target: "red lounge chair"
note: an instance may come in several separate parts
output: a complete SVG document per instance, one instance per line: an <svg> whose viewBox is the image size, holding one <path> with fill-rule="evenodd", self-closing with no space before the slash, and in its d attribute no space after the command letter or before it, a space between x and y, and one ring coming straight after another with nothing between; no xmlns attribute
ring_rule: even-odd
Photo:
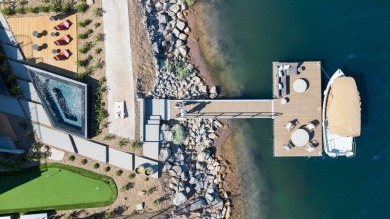
<svg viewBox="0 0 390 219"><path fill-rule="evenodd" d="M55 56L54 55L54 59L57 61L60 61L68 59L70 56L70 54L68 50L62 50L60 53Z"/></svg>
<svg viewBox="0 0 390 219"><path fill-rule="evenodd" d="M70 23L66 20L62 20L61 23L54 27L55 30L60 30L58 31L62 30L66 30L69 29L70 25Z"/></svg>
<svg viewBox="0 0 390 219"><path fill-rule="evenodd" d="M69 44L71 40L68 36L69 35L65 35L63 36L59 39L55 41L54 42L55 45L65 45Z"/></svg>

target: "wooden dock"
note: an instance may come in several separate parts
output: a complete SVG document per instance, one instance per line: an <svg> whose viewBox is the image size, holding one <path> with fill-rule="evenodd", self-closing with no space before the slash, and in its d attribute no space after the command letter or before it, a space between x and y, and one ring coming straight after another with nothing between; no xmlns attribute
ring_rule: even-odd
<svg viewBox="0 0 390 219"><path fill-rule="evenodd" d="M76 15L72 15L66 18L71 24L70 29L63 31L56 31L52 28L61 22L61 20L54 21L50 21L50 16L37 16L14 18L6 18L9 26L21 48L26 59L29 65L39 67L49 71L64 74L68 76L72 73L77 73L77 68L76 64L77 58L77 30L76 26L77 24ZM54 60L54 55L52 52L53 49L67 49L72 53L68 60L58 61ZM62 37L64 35L69 35L72 40L68 45L60 46L55 46L54 41ZM33 31L42 32L46 30L47 34L38 38L32 35ZM32 49L33 44L36 44L40 46L46 44L47 48L37 51ZM52 32L59 32L59 36L54 37L50 36Z"/></svg>
<svg viewBox="0 0 390 219"><path fill-rule="evenodd" d="M281 115L274 117L274 156L283 157L314 156L322 156L322 119L321 115L322 107L321 98L322 94L321 83L321 66L320 62L306 62L300 63L302 68L304 69L300 74L287 77L287 95L283 97L277 97L278 87L278 62L273 62L273 90L275 98L274 107L275 112ZM310 140L317 142L316 146L312 152L308 152L305 147L300 147L296 146L288 151L283 146L291 140L291 135L296 129L301 128L313 120L317 125L313 132L309 132L309 136ZM303 79L308 83L308 88L302 93L295 92L293 88L293 83L298 79ZM288 122L296 119L299 123L295 128L290 131L288 131L285 127ZM289 100L286 104L282 104L282 99L286 98Z"/></svg>
<svg viewBox="0 0 390 219"><path fill-rule="evenodd" d="M216 118L231 119L254 118L271 118L274 116L273 109L273 100L170 100L168 103L168 119L177 119L181 118L180 111L175 105L180 102L185 103L183 108L187 113L185 117L188 118Z"/></svg>

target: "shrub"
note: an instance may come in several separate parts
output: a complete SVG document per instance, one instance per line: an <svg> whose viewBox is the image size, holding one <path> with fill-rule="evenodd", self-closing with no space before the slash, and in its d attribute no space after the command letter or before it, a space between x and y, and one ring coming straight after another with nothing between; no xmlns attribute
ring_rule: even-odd
<svg viewBox="0 0 390 219"><path fill-rule="evenodd" d="M127 145L127 140L125 139L120 139L122 140L118 141L118 146L122 147Z"/></svg>
<svg viewBox="0 0 390 219"><path fill-rule="evenodd" d="M77 33L77 38L80 39L85 39L89 36L87 34L83 33L79 33L78 35Z"/></svg>
<svg viewBox="0 0 390 219"><path fill-rule="evenodd" d="M83 165L87 164L88 160L87 162L87 159L83 159L82 161L81 159L81 164Z"/></svg>
<svg viewBox="0 0 390 219"><path fill-rule="evenodd" d="M146 192L147 195L151 195L156 189L155 187L150 187L152 188L149 188Z"/></svg>
<svg viewBox="0 0 390 219"><path fill-rule="evenodd" d="M92 55L88 55L87 58L88 61L90 61L94 58L93 57Z"/></svg>
<svg viewBox="0 0 390 219"><path fill-rule="evenodd" d="M11 87L10 92L12 95L17 96L21 95L22 91L21 87L19 85L15 85Z"/></svg>
<svg viewBox="0 0 390 219"><path fill-rule="evenodd" d="M88 66L89 62L88 64L88 60L80 59L82 60L77 60L76 63L77 67L84 67Z"/></svg>
<svg viewBox="0 0 390 219"><path fill-rule="evenodd" d="M161 200L157 199L153 201L153 205L156 206L160 205L160 201Z"/></svg>
<svg viewBox="0 0 390 219"><path fill-rule="evenodd" d="M93 166L94 169L97 169L101 166L97 163L95 163Z"/></svg>
<svg viewBox="0 0 390 219"><path fill-rule="evenodd" d="M68 157L69 162L70 161L74 161L75 160L75 156L73 155L72 155Z"/></svg>
<svg viewBox="0 0 390 219"><path fill-rule="evenodd" d="M97 54L101 53L102 49L100 48L96 48L95 50L95 54Z"/></svg>
<svg viewBox="0 0 390 219"><path fill-rule="evenodd" d="M106 166L104 169L105 172L108 172L112 169L108 166Z"/></svg>
<svg viewBox="0 0 390 219"><path fill-rule="evenodd" d="M40 6L39 9L39 11L43 13L48 12L49 12L49 7L47 6Z"/></svg>
<svg viewBox="0 0 390 219"><path fill-rule="evenodd" d="M94 68L95 70L100 69L104 66L103 65L102 63L103 62L97 61L94 66Z"/></svg>
<svg viewBox="0 0 390 219"><path fill-rule="evenodd" d="M16 8L16 13L19 14L25 14L26 13L24 8L20 7L21 8Z"/></svg>
<svg viewBox="0 0 390 219"><path fill-rule="evenodd" d="M95 8L93 12L94 16L103 16L103 9L101 8Z"/></svg>
<svg viewBox="0 0 390 219"><path fill-rule="evenodd" d="M185 2L186 2L188 6L192 6L194 4L195 0L185 0Z"/></svg>
<svg viewBox="0 0 390 219"><path fill-rule="evenodd" d="M114 212L106 212L104 216L104 219L111 219L115 218L116 214L115 216Z"/></svg>
<svg viewBox="0 0 390 219"><path fill-rule="evenodd" d="M94 24L94 27L97 28L101 26L101 23L98 22Z"/></svg>
<svg viewBox="0 0 390 219"><path fill-rule="evenodd" d="M88 25L93 21L89 19L86 19L86 20L78 22L78 25L82 27L86 27Z"/></svg>
<svg viewBox="0 0 390 219"><path fill-rule="evenodd" d="M14 12L11 7L5 7L1 9L1 12L4 14L2 15L8 16L14 14Z"/></svg>
<svg viewBox="0 0 390 219"><path fill-rule="evenodd" d="M122 170L118 170L115 172L116 176L121 176L123 172Z"/></svg>
<svg viewBox="0 0 390 219"><path fill-rule="evenodd" d="M0 67L0 69L1 73L5 75L9 75L11 72L11 68L9 64L7 63L9 62L4 62Z"/></svg>
<svg viewBox="0 0 390 219"><path fill-rule="evenodd" d="M162 70L168 72L172 72L173 70L173 65L171 64L170 63L168 59L167 58L164 62L163 67L162 65Z"/></svg>
<svg viewBox="0 0 390 219"><path fill-rule="evenodd" d="M78 13L84 13L87 9L87 5L83 2L79 2L76 6L76 9Z"/></svg>
<svg viewBox="0 0 390 219"><path fill-rule="evenodd" d="M115 135L114 135L108 134L110 135L106 135L104 138L104 140L106 140L111 141L109 140L115 139Z"/></svg>
<svg viewBox="0 0 390 219"><path fill-rule="evenodd" d="M173 143L179 145L181 145L183 141L184 141L186 137L185 132L183 126L182 126L178 124L173 127Z"/></svg>
<svg viewBox="0 0 390 219"><path fill-rule="evenodd" d="M31 7L27 7L26 10L27 13L36 13L36 8Z"/></svg>
<svg viewBox="0 0 390 219"><path fill-rule="evenodd" d="M93 31L92 29L88 29L86 32L86 34L90 35L91 33L92 35Z"/></svg>
<svg viewBox="0 0 390 219"><path fill-rule="evenodd" d="M104 39L104 35L100 33L100 34L95 35L94 37L94 41L99 42L99 41L103 41Z"/></svg>
<svg viewBox="0 0 390 219"><path fill-rule="evenodd" d="M176 74L176 78L180 79L178 80L183 80L189 75L189 71L186 66L184 62L180 60L176 60L175 63Z"/></svg>
<svg viewBox="0 0 390 219"><path fill-rule="evenodd" d="M146 176L145 181L149 181L149 177L147 177Z"/></svg>
<svg viewBox="0 0 390 219"><path fill-rule="evenodd" d="M142 146L142 142L137 140L133 140L135 141L132 141L130 145L132 147L130 148L136 149L141 147Z"/></svg>
<svg viewBox="0 0 390 219"><path fill-rule="evenodd" d="M134 179L136 176L136 174L134 173L132 173L128 175L129 180L130 179Z"/></svg>
<svg viewBox="0 0 390 219"><path fill-rule="evenodd" d="M80 72L76 73L76 78L75 76L76 80L80 81L84 81L86 79L87 75L83 72Z"/></svg>
<svg viewBox="0 0 390 219"><path fill-rule="evenodd" d="M79 52L84 54L91 50L93 46L92 42L88 42L86 43L81 47L78 49ZM92 60L92 56L90 57L88 56L87 60L88 58L88 60Z"/></svg>

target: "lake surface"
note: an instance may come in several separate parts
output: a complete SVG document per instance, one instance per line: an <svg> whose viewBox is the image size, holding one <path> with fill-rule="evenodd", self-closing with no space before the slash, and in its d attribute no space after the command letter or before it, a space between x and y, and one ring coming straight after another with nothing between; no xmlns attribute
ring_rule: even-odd
<svg viewBox="0 0 390 219"><path fill-rule="evenodd" d="M390 1L371 1L355 0L333 1L306 1L302 0L288 1L275 0L271 1L251 0L216 0L210 5L217 18L219 30L218 38L226 45L225 58L230 60L223 71L215 71L221 82L222 89L227 89L231 94L246 98L272 98L271 75L272 61L301 61L306 60L321 61L326 72L330 76L340 67L346 74L355 78L362 98L362 135L356 139L357 147L357 156L349 159L345 158L332 159L325 155L321 158L274 158L272 152L272 121L267 119L251 120L242 120L237 123L241 128L236 136L242 149L239 159L244 172L244 193L248 210L248 218L374 218L390 218L390 141L388 137L390 133L389 113L390 109L390 69L388 64L390 59ZM323 74L323 90L328 80L327 76Z"/></svg>

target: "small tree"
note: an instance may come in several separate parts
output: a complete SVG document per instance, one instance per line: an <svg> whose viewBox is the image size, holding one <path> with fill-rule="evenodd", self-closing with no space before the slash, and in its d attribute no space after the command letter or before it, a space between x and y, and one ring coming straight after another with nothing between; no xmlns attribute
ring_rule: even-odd
<svg viewBox="0 0 390 219"><path fill-rule="evenodd" d="M87 159L83 159L82 161L81 159L81 164L83 165L87 164L88 160L87 162Z"/></svg>
<svg viewBox="0 0 390 219"><path fill-rule="evenodd" d="M104 169L105 172L108 172L112 169L108 166L106 166Z"/></svg>
<svg viewBox="0 0 390 219"><path fill-rule="evenodd" d="M97 169L101 166L97 163L95 163L93 166L94 169Z"/></svg>

